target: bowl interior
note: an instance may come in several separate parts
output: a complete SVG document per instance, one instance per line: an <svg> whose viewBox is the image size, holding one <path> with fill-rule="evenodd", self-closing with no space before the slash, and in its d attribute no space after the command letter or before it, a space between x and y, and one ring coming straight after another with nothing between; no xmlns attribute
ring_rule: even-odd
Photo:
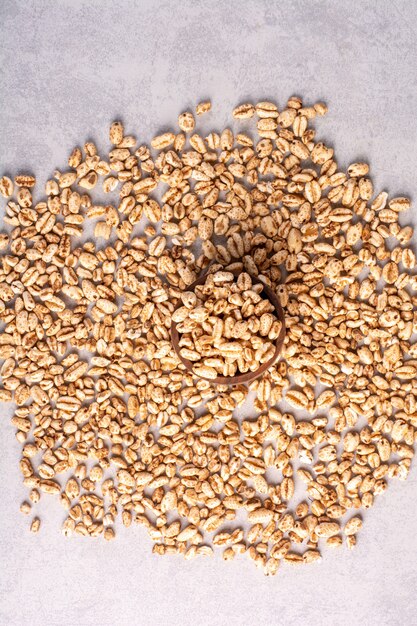
<svg viewBox="0 0 417 626"><path fill-rule="evenodd" d="M253 381L261 375L276 362L282 349L286 333L284 313L278 297L274 291L268 285L263 285L263 289L261 293L269 299L275 309L275 313L281 324L281 330L275 342L275 350L273 356L256 370L243 373L230 377L217 376L214 380L200 376L198 377L215 384L236 385ZM180 337L176 323L172 320L171 329L171 338L174 349L178 357L188 371L192 371L193 363L189 360L181 356L179 343ZM187 291L194 291L195 287L205 282L208 272L206 270L198 279L188 286ZM232 271L233 274L236 278L243 272L239 271ZM175 310L183 305L180 299ZM255 277L251 276L253 282L261 282Z"/></svg>

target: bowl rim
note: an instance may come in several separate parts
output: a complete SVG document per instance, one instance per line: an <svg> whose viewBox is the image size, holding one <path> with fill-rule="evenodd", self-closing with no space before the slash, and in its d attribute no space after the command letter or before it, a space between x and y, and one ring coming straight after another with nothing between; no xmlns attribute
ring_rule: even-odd
<svg viewBox="0 0 417 626"><path fill-rule="evenodd" d="M172 345L177 356L188 371L198 378L205 380L217 385L227 385L232 386L251 382L258 378L270 368L278 359L282 349L286 334L285 317L283 309L278 296L272 288L262 282L260 279L243 270L227 270L225 267L224 270L233 274L236 279L240 274L246 273L251 277L252 281L262 284L263 288L261 292L265 294L274 307L276 315L281 323L281 330L275 342L275 350L273 356L256 370L243 373L229 377L219 376L213 379L200 376L193 371L193 362L181 356L179 344L180 336L177 327L177 323L172 320L170 332ZM210 272L210 265L197 279L186 288L186 291L193 291L195 287L205 282L206 278ZM179 299L174 311L183 306L181 299Z"/></svg>

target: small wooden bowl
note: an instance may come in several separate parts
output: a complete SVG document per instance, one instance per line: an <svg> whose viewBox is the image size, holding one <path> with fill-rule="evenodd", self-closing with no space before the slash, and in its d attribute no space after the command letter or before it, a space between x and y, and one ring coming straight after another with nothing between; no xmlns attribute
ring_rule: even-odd
<svg viewBox="0 0 417 626"><path fill-rule="evenodd" d="M265 294L274 307L276 316L281 323L281 330L275 342L275 351L273 356L256 370L243 373L230 377L219 376L213 379L200 376L198 377L215 384L232 385L230 386L251 382L260 376L276 362L281 352L286 333L284 313L278 297L274 291L268 285L263 285L263 289L261 293ZM180 337L176 322L172 321L171 328L171 338L174 349L179 359L188 371L192 372L195 376L199 376L193 372L193 362L181 356L179 343ZM208 274L207 270L198 279L188 286L187 291L194 291L195 287L204 283ZM237 271L232 271L236 279L243 272ZM256 277L251 276L253 283L260 282ZM183 305L180 299L175 310Z"/></svg>

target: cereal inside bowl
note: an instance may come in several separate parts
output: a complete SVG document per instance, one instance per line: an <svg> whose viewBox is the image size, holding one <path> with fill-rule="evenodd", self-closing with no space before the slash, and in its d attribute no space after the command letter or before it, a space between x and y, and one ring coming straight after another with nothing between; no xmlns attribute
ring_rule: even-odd
<svg viewBox="0 0 417 626"><path fill-rule="evenodd" d="M282 335L283 326L282 321L278 318L276 308L265 292L266 287L246 273L241 273L236 277L232 271L216 271L206 275L204 282L195 285L194 289L184 292L181 297L182 303L174 312L172 318L178 333L178 355L192 364L192 371L198 376L213 380L219 377L235 377L248 372L255 372L272 359L276 353L276 341Z"/></svg>

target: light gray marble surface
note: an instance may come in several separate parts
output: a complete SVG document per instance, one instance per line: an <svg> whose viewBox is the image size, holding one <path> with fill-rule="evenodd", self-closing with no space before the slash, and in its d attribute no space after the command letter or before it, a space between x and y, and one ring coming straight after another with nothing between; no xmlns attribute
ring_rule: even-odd
<svg viewBox="0 0 417 626"><path fill-rule="evenodd" d="M417 43L417 4L412 0L333 1L295 0L190 1L26 0L0 2L1 62L0 164L2 174L32 170L42 183L57 167L64 167L71 147L90 137L106 148L109 122L122 117L128 130L148 141L153 133L174 124L178 113L205 98L212 98L213 110L203 121L203 130L218 129L229 122L231 108L242 101L272 98L282 105L290 94L303 95L308 103L322 98L329 106L329 116L316 122L318 133L336 148L341 166L365 157L371 164L375 187L416 197L417 181ZM11 413L2 405L0 416L0 625L33 626L221 625L398 626L417 624L416 466L406 483L394 482L368 513L355 552L327 550L321 564L300 569L284 567L275 578L265 578L245 559L225 564L220 558L187 562L174 558L154 558L146 532L138 527L120 530L115 542L64 539L59 531L63 514L56 500L44 498L40 510L43 531L36 537L28 533L28 520L17 511L25 495L18 469L19 448L9 418ZM416 207L412 218L417 226Z"/></svg>

